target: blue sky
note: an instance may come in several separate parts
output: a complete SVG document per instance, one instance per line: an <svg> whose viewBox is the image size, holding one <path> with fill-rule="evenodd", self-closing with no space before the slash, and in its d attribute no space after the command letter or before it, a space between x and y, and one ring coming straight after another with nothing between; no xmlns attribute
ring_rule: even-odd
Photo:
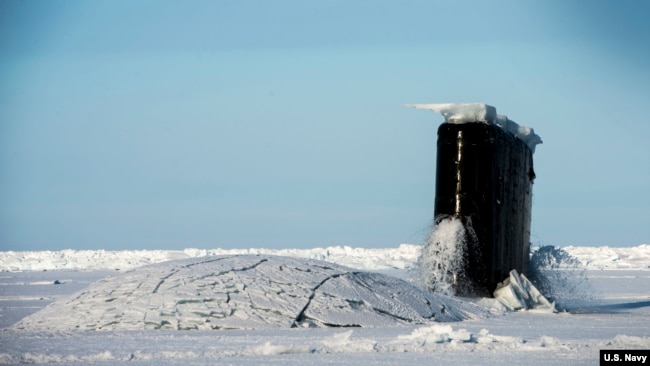
<svg viewBox="0 0 650 366"><path fill-rule="evenodd" d="M598 245L627 246L650 243L650 127L650 57L648 49L650 3L642 1L267 1L5 1L0 2L0 250L91 249L286 247L305 248L334 245L385 247L422 242L431 225L435 187L436 130L443 118L437 114L403 108L403 103L486 102L522 125L532 126L545 142L536 151L532 242L541 245Z"/></svg>

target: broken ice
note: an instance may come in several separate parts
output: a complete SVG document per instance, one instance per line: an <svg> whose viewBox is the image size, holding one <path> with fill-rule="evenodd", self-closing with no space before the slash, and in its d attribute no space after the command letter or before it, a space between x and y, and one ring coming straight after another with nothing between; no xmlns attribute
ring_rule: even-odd
<svg viewBox="0 0 650 366"><path fill-rule="evenodd" d="M456 321L483 316L487 310L474 304L419 289L403 280L377 273L361 272L331 263L315 260L265 255L236 255L232 256L216 256L178 260L142 267L100 280L72 297L55 302L41 311L22 320L13 328L39 331L107 330L177 329L273 329L297 327L318 327L339 326L366 327L393 326L403 324L425 324L431 321Z"/></svg>

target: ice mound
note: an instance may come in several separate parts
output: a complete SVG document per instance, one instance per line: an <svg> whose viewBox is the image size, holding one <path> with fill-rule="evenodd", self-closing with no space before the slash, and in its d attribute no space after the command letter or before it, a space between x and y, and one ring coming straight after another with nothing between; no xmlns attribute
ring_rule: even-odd
<svg viewBox="0 0 650 366"><path fill-rule="evenodd" d="M426 323L433 321L456 321L488 315L484 308L449 297L420 290L403 280L377 273L360 272L335 264L317 260L266 255L236 255L182 259L142 267L100 280L81 292L56 302L16 324L13 328L36 331L112 330L170 329L270 329L300 327L324 327L328 326L377 327Z"/></svg>
<svg viewBox="0 0 650 366"><path fill-rule="evenodd" d="M423 109L432 110L441 114L445 119L445 123L451 123L458 124L476 122L481 122L494 124L513 134L523 141L530 148L532 152L535 152L535 146L542 143L541 138L536 134L532 128L526 126L522 126L511 120L506 115L497 114L496 107L482 103L440 103L438 104L407 104L404 106L419 109Z"/></svg>

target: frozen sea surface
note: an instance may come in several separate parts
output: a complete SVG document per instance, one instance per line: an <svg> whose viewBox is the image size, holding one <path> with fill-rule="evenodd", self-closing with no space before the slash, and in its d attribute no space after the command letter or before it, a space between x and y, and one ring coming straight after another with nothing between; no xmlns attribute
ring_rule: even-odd
<svg viewBox="0 0 650 366"><path fill-rule="evenodd" d="M586 270L586 276L593 290L593 298L572 304L571 311L552 314L526 311L445 323L399 324L366 328L279 328L260 330L138 330L60 331L48 332L17 329L10 327L56 300L62 300L87 289L89 285L116 271L61 270L33 271L6 271L0 273L0 335L0 363L81 364L112 364L126 362L151 365L232 364L249 365L270 364L285 365L302 364L391 365L396 364L423 365L451 363L460 365L493 364L597 364L600 349L625 348L650 349L650 276L647 245L633 248L579 248ZM411 262L395 248L395 255L386 255L387 248L367 256L378 271L407 278ZM77 314L62 313L51 316L51 322L66 322ZM350 254L348 261L359 259ZM376 258L386 257L384 262Z"/></svg>

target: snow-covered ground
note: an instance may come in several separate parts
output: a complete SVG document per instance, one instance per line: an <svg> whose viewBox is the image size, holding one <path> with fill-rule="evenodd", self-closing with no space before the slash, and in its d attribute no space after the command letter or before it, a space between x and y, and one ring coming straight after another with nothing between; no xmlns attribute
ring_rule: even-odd
<svg viewBox="0 0 650 366"><path fill-rule="evenodd" d="M383 271L394 269L400 271L412 266L420 255L422 246L413 244L402 244L395 248L370 249L341 246L307 249L266 249L262 248L242 249L201 249L189 248L182 250L132 250L118 251L96 250L27 251L14 251L0 252L0 271L33 271L70 269L85 270L127 270L145 265L177 259L192 258L214 255L262 254L323 260L362 270L379 270ZM644 244L633 247L617 248L604 246L600 247L580 247L570 246L561 248L580 260L587 269L650 269L650 244Z"/></svg>
<svg viewBox="0 0 650 366"><path fill-rule="evenodd" d="M377 326L354 328L333 327L327 328L286 327L246 330L187 330L139 329L83 331L61 328L54 325L70 324L82 315L59 306L95 289L103 291L117 285L129 286L120 280L134 274L147 272L149 277L158 269L168 281L165 285L183 292L183 279L192 277L214 285L213 271L193 266L186 276L171 281L179 272L173 268L190 268L187 264L203 262L196 259L207 255L231 256L243 254L259 254L261 259L276 255L310 259L308 262L293 260L293 269L300 269L303 264L324 260L352 268L349 272L333 265L321 273L305 272L301 280L305 284L313 282L303 295L284 298L326 303L332 293L341 293L339 299L350 299L356 287L379 281L384 287L382 304L347 302L351 306L361 305L376 308L392 303L386 289L409 277L420 252L421 246L403 244L396 248L370 249L343 247L275 250L259 249L235 250L115 251L0 252L0 351L0 364L27 363L59 364L116 363L127 361L137 364L239 364L248 365L271 364L438 364L597 364L600 349L635 348L650 349L650 245L627 248L589 247L567 247L562 249L582 261L582 267L562 270L562 281L589 284L589 297L579 291L571 298L569 312L543 313L530 311L504 312L487 300L477 302L491 310L456 322L410 321L401 315L403 321ZM254 295L256 287L244 292L246 283L228 283L224 280L223 287ZM357 278L353 274L360 270L396 276L395 280L375 276ZM143 272L140 266L181 259L182 266L155 265ZM315 288L325 283L319 276L346 280L330 283L330 289ZM116 291L110 303L118 304L129 297ZM288 293L292 286L278 287L277 295ZM404 304L394 304L395 311L409 312ZM52 326L45 331L38 328L44 319ZM38 311L52 303L47 313ZM298 271L284 274L294 278ZM14 327L17 322L31 326ZM314 319L323 315L313 312ZM81 306L85 301L71 302ZM250 260L251 256L235 257Z"/></svg>

